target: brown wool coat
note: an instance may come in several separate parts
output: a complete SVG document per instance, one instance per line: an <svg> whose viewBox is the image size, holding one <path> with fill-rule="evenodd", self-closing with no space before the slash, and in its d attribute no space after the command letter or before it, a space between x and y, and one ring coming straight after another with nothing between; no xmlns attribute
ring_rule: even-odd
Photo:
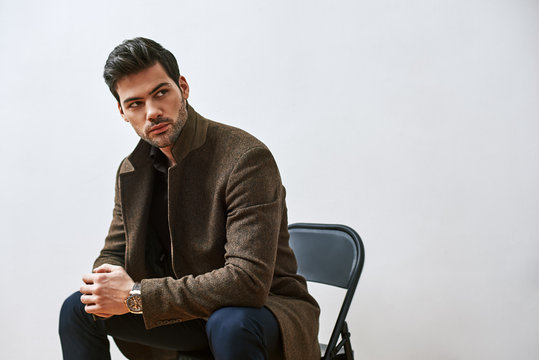
<svg viewBox="0 0 539 360"><path fill-rule="evenodd" d="M124 266L129 275L136 281L140 281L146 329L159 326L199 318L207 318L217 309L228 306L268 307L278 320L282 335L285 360L306 360L321 359L317 338L319 309L317 303L308 293L304 279L296 274L297 266L294 255L288 244L287 216L284 190L276 164L269 150L257 139L241 130L205 119L189 106L187 122L172 150L177 164L169 169L169 221L172 249L172 264L176 278L155 276L151 264L151 242L148 227L154 169L149 154L150 146L141 140L131 155L122 162L117 174L115 204L112 221L105 245L93 267L106 263ZM168 359L172 355L141 345L117 341L122 351L132 359Z"/></svg>

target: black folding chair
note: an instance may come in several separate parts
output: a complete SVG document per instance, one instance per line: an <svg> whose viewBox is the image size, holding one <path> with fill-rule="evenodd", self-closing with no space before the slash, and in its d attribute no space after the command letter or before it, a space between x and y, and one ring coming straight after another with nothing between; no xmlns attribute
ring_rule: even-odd
<svg viewBox="0 0 539 360"><path fill-rule="evenodd" d="M347 290L333 330L327 345L321 344L322 360L354 359L346 318L364 263L364 247L360 236L350 227L343 225L301 223L289 224L290 240L290 245L294 251L298 264L298 273L307 279L305 280L339 287Z"/></svg>
<svg viewBox="0 0 539 360"><path fill-rule="evenodd" d="M363 267L364 259L364 249L362 241L358 234L350 227L343 225L337 225L302 223L289 224L290 245L294 251L298 264L298 273L303 276L309 281L335 286L347 289L336 323L327 345L321 343L322 360L354 360L350 339L350 334L345 320ZM195 359L199 360L212 359L211 354L181 354L178 359L185 360Z"/></svg>

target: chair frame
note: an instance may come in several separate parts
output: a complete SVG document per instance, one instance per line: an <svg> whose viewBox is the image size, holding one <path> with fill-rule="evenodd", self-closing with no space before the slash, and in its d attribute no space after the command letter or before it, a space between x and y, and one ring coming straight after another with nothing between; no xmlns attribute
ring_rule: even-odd
<svg viewBox="0 0 539 360"><path fill-rule="evenodd" d="M346 288L346 293L328 344L321 360L343 359L350 360L354 360L353 351L351 345L350 335L347 324L345 320L353 298L364 264L365 252L363 243L357 232L353 229L345 225L333 224L305 223L293 223L288 226L289 230L297 229L318 230L332 230L346 233L353 241L356 253L355 261L351 267L350 274ZM344 347L344 354L337 353ZM341 342L337 343L340 336Z"/></svg>

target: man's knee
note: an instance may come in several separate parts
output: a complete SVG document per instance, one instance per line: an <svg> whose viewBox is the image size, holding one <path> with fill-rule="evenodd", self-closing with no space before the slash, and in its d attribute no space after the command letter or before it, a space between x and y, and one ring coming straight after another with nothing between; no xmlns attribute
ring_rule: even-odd
<svg viewBox="0 0 539 360"><path fill-rule="evenodd" d="M224 307L214 312L207 321L206 330L209 339L216 336L234 339L241 336L246 333L255 333L261 330L261 326L253 317L251 313L257 309L238 307Z"/></svg>
<svg viewBox="0 0 539 360"><path fill-rule="evenodd" d="M75 322L77 318L81 316L81 312L84 311L84 306L80 300L81 292L75 292L66 299L63 304L61 308L60 313L59 330L60 334L64 331L68 330L71 325Z"/></svg>
<svg viewBox="0 0 539 360"><path fill-rule="evenodd" d="M265 359L270 358L267 354L274 354L280 352L280 336L277 321L271 312L266 308L232 307L226 307L218 310L211 315L206 325L206 330L212 350L217 359Z"/></svg>

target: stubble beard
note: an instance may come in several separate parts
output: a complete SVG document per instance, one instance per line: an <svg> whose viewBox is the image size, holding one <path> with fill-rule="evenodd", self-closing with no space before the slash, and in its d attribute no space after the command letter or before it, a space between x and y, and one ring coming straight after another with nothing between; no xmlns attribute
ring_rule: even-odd
<svg viewBox="0 0 539 360"><path fill-rule="evenodd" d="M178 112L178 115L176 121L173 121L169 118L159 118L145 129L142 134L138 134L141 138L151 145L160 148L162 148L170 146L174 144L178 138L187 120L188 115L186 105L186 101L182 99L182 105ZM148 133L150 127L162 123L167 123L171 125L170 129L163 133L161 133L151 137Z"/></svg>

